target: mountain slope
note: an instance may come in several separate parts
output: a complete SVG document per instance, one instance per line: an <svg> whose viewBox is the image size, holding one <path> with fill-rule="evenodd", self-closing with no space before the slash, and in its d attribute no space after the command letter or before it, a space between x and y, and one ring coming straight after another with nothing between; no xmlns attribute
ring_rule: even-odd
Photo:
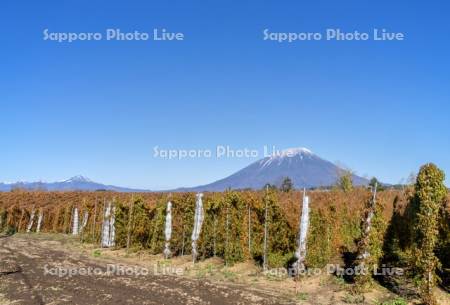
<svg viewBox="0 0 450 305"><path fill-rule="evenodd" d="M34 190L59 191L71 191L78 190L85 191L108 190L106 191L129 192L144 192L148 190L143 190L133 189L110 185L105 185L100 183L94 182L87 178L82 176L76 176L66 180L58 182L27 182L5 183L0 183L0 191L8 191L19 188L21 189Z"/></svg>
<svg viewBox="0 0 450 305"><path fill-rule="evenodd" d="M242 189L246 188L259 189L268 183L279 186L285 177L289 177L293 182L295 188L309 188L335 185L343 169L330 162L319 157L306 148L292 148L284 151L276 155L264 158L251 164L243 169L230 176L207 185L183 189L193 191L222 191L229 188L234 189ZM364 185L368 184L368 180L359 176L353 175L353 183L356 185Z"/></svg>

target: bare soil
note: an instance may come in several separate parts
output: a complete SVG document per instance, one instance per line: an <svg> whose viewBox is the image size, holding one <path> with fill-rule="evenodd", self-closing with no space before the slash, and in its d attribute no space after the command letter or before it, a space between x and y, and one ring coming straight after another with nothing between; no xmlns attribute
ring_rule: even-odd
<svg viewBox="0 0 450 305"><path fill-rule="evenodd" d="M91 244L80 243L78 239L63 234L18 234L11 236L0 236L0 305L17 304L128 304L209 304L213 305L232 304L375 304L399 298L395 294L380 286L375 287L371 292L358 297L349 293L349 286L337 277L327 275L307 277L295 283L291 278L264 275L259 267L250 262L246 262L226 267L220 258L212 258L193 264L189 255L166 260L160 255L149 255L146 251L128 252L123 249L119 250L101 249ZM150 274L106 274L108 265L127 267L131 269L142 268L149 270ZM101 270L100 275L95 273L60 276L54 273L57 268L76 270ZM448 294L438 290L441 304L448 304ZM183 275L161 274L161 268L175 272L182 271Z"/></svg>
<svg viewBox="0 0 450 305"><path fill-rule="evenodd" d="M98 268L106 271L106 264L111 262L106 259L89 257L79 252L73 251L72 247L62 248L64 242L56 240L45 240L21 235L0 238L0 304L106 304L178 304L296 304L292 301L265 292L246 289L238 285L214 283L203 279L197 279L168 275L157 275L151 274L143 276L125 275L78 275L62 277L48 273L56 267L94 268Z"/></svg>

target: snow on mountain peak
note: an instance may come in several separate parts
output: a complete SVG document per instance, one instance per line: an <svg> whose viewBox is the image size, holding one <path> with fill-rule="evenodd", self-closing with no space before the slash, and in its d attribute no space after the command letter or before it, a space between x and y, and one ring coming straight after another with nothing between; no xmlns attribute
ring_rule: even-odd
<svg viewBox="0 0 450 305"><path fill-rule="evenodd" d="M286 149L282 151L278 154L275 154L275 158L276 156L281 157L292 157L296 155L303 154L313 154L312 151L306 148L302 147L297 147L299 148L292 148Z"/></svg>
<svg viewBox="0 0 450 305"><path fill-rule="evenodd" d="M81 175L76 175L78 176L71 177L70 179L63 181L66 182L93 182L90 179L85 177Z"/></svg>
<svg viewBox="0 0 450 305"><path fill-rule="evenodd" d="M272 155L262 160L261 159L260 165L261 164L263 168L269 165L277 159L280 164L286 158L290 158L298 156L299 156L301 160L305 156L310 156L314 155L312 151L306 148L302 147L298 147L296 148L290 148L280 151L276 151L272 153Z"/></svg>

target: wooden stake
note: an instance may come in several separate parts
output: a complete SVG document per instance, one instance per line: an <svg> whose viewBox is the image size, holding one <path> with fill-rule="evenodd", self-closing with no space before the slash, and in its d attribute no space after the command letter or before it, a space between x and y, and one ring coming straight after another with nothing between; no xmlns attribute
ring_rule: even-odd
<svg viewBox="0 0 450 305"><path fill-rule="evenodd" d="M216 233L217 221L217 217L218 216L214 215L213 230L213 255L215 258L216 254Z"/></svg>
<svg viewBox="0 0 450 305"><path fill-rule="evenodd" d="M185 255L184 254L185 242L185 226L183 222L182 240L182 249L181 256Z"/></svg>
<svg viewBox="0 0 450 305"><path fill-rule="evenodd" d="M67 218L69 215L67 214L71 213L67 211L69 211L69 207L67 206L66 206L64 211L64 215L63 232L65 234L67 234L68 230L67 226L69 225L70 228L71 219L69 219L69 224L67 224Z"/></svg>
<svg viewBox="0 0 450 305"><path fill-rule="evenodd" d="M132 219L134 204L134 195L132 195L131 203L129 209L128 218L127 239L126 246L127 250L129 249L131 240L131 235Z"/></svg>
<svg viewBox="0 0 450 305"><path fill-rule="evenodd" d="M251 258L251 208L249 203L248 205L248 247L249 255Z"/></svg>
<svg viewBox="0 0 450 305"><path fill-rule="evenodd" d="M229 249L229 213L228 204L227 202L226 211L226 242L224 254L225 254L225 265L228 266L228 254L227 256Z"/></svg>
<svg viewBox="0 0 450 305"><path fill-rule="evenodd" d="M6 212L6 221L5 225L8 226L11 220L10 219L10 214L11 214L7 209Z"/></svg>
<svg viewBox="0 0 450 305"><path fill-rule="evenodd" d="M263 266L263 270L266 271L267 271L268 266L267 261L267 249L268 229L268 197L267 199L268 191L268 186L266 186L265 206L265 216L264 235L264 247Z"/></svg>
<svg viewBox="0 0 450 305"><path fill-rule="evenodd" d="M25 212L23 208L21 211L21 218L20 218L17 230L17 232L20 232L22 226L22 222L25 214Z"/></svg>
<svg viewBox="0 0 450 305"><path fill-rule="evenodd" d="M95 239L96 218L97 220L97 203L98 199L96 195L95 199L94 210L94 212L92 226L92 230L91 232L92 238L93 243Z"/></svg>

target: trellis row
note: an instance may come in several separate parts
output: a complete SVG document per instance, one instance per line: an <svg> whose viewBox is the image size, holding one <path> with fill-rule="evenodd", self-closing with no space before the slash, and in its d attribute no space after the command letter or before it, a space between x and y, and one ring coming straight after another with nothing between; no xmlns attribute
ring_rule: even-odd
<svg viewBox="0 0 450 305"><path fill-rule="evenodd" d="M271 197L272 193L266 190L266 194L263 200L264 203L254 204L248 196L244 206L240 212L248 215L248 219L243 217L240 224L236 224L234 214L237 207L228 203L224 205L220 206L221 212L210 214L210 208L211 198L221 203L220 198L209 195L206 207L208 213L208 217L213 217L206 223L211 230L211 240L206 240L199 242L202 230L206 231L202 226L204 220L203 201L202 194L197 194L195 204L195 211L194 219L190 218L188 222L179 224L178 220L179 214L175 214L176 224L172 223L173 219L173 213L178 213L179 204L184 202L180 200L178 195L175 196L175 205L172 205L172 199L167 203L165 217L165 222L157 227L164 227L164 238L155 250L163 252L166 258L170 257L173 251L180 251L179 244L184 243L184 237L182 242L178 235L182 235L181 233L188 235L190 230L185 230L184 227L189 228L193 223L192 237L192 248L187 250L191 253L195 262L201 254L205 258L216 253L216 234L220 234L218 240L219 246L217 247L219 255L227 256L234 242L235 226L243 226L238 229L248 231L248 234L242 235L242 244L238 247L245 247L248 242L248 254L259 255L264 256L266 269L273 258L272 253L276 253L272 246L277 237L277 231L272 231L272 228L277 225L277 220L272 218L273 200ZM23 228L25 223L27 223L26 230L31 223L31 231L35 226L37 232L42 231L50 231L47 222L44 224L40 216L45 211L47 219L55 219L53 227L53 232L61 232L61 228L65 225L62 231L68 231L75 232L74 225L75 218L78 218L79 225L75 227L78 228L78 236L82 233L84 227L89 224L90 229L92 223L92 238L82 238L86 241L98 241L99 234L102 247L112 247L116 245L115 235L116 231L115 224L115 212L116 208L113 204L114 200L108 202L106 198L104 208L102 212L101 203L97 208L97 200L90 206L83 205L83 220L81 221L80 207L72 209L71 208L61 209L61 207L51 210L42 208L30 211L25 208L16 208L7 210L13 214L5 216L13 220L11 222L17 229L17 224ZM303 200L303 212L301 214L298 232L299 237L296 241L298 246L296 250L292 246L290 250L285 250L276 254L290 253L295 254L297 261L303 264L305 263L308 226L304 229L304 216L309 215L304 211L309 211L309 196L304 195ZM67 213L63 216L69 220L68 226L62 217L64 209ZM176 230L177 234L177 239L171 240L173 234L172 230ZM145 249L148 238L144 240L139 241ZM95 214L97 209L99 217L89 217L91 212ZM247 252L238 259L247 259ZM150 213L146 216L151 223L152 217ZM295 237L288 242L293 245ZM130 224L129 229L134 231L133 226ZM211 251L211 253L205 255L206 251ZM155 230L158 234L162 231ZM309 216L306 221L309 224ZM297 221L295 221L295 227L297 227ZM220 231L220 227L226 230ZM153 207L147 210L152 211ZM98 233L96 238L95 230ZM121 203L117 203L118 208ZM206 249L211 246L211 250ZM271 262L269 266L274 266ZM130 207L135 206L132 203ZM38 224L36 227L36 218Z"/></svg>

